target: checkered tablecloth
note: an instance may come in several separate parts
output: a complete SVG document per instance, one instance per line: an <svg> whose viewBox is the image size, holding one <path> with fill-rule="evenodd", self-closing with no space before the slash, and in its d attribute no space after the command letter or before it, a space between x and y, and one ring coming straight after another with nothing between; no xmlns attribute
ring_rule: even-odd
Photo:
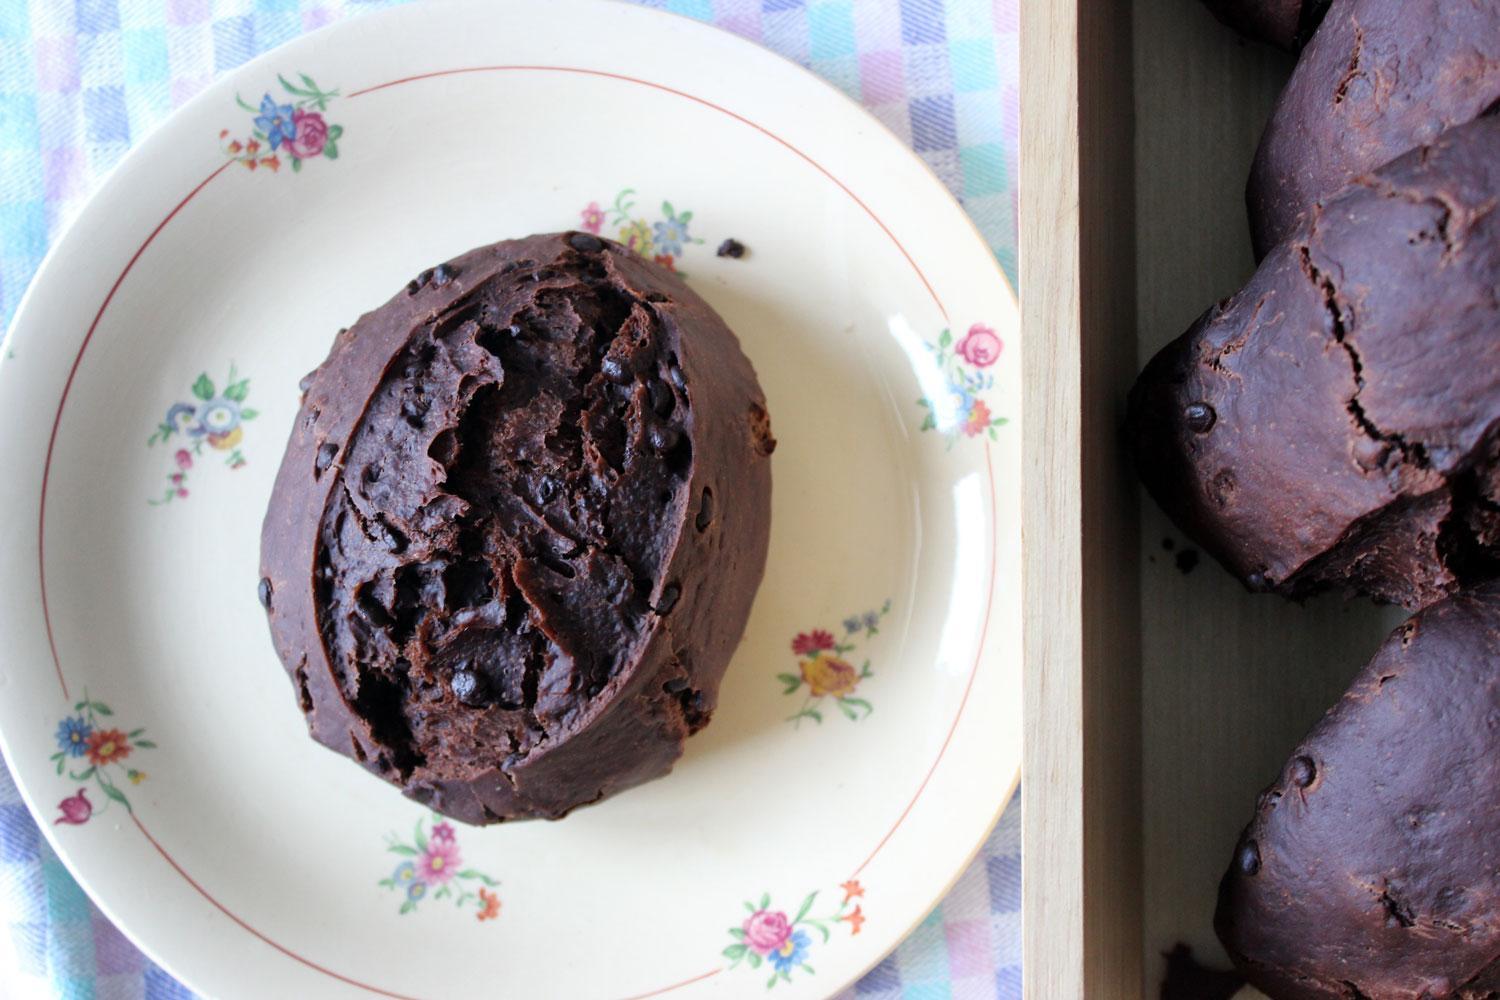
<svg viewBox="0 0 1500 1000"><path fill-rule="evenodd" d="M397 0L0 0L0 325L6 325L47 248L133 141L221 73L308 30ZM1017 0L635 0L720 25L812 68L865 106L921 155L964 204L1014 283L1017 122ZM0 999L188 998L194 995L143 957L92 905L49 848L20 799L8 772L0 766ZM943 903L893 953L846 995L867 998L988 1000L1020 997L1020 809L1014 802L983 850Z"/></svg>

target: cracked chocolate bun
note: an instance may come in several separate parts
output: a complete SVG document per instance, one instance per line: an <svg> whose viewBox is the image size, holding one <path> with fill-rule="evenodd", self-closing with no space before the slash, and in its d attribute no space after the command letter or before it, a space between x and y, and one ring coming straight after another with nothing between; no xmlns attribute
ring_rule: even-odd
<svg viewBox="0 0 1500 1000"><path fill-rule="evenodd" d="M533 236L477 249L428 271L337 338L327 359L310 375L263 527L261 593L277 651L289 672L313 737L440 812L471 824L534 816L553 817L669 771L687 736L707 724L763 572L769 536L772 440L762 389L734 334L708 305L672 273L587 232Z"/></svg>
<svg viewBox="0 0 1500 1000"><path fill-rule="evenodd" d="M1338 702L1294 751L1277 782L1261 794L1254 818L1244 832L1221 888L1215 927L1237 967L1257 987L1278 1000L1479 1000L1500 995L1500 629L1500 585L1491 584L1435 604L1396 629Z"/></svg>
<svg viewBox="0 0 1500 1000"><path fill-rule="evenodd" d="M1500 4L1486 0L1334 0L1278 101L1258 149L1246 192L1257 260L1297 231L1300 218L1317 202L1341 190L1352 178L1373 170L1414 147L1433 142L1442 131L1481 116L1500 99Z"/></svg>
<svg viewBox="0 0 1500 1000"><path fill-rule="evenodd" d="M1500 549L1500 157L1500 119L1482 117L1366 176L1311 213L1294 237L1273 250L1242 291L1214 307L1151 361L1132 389L1128 430L1141 477L1154 498L1182 529L1250 587L1296 597L1343 584L1377 599L1417 608L1495 572Z"/></svg>
<svg viewBox="0 0 1500 1000"><path fill-rule="evenodd" d="M1245 36L1267 42L1289 51L1295 51L1301 47L1316 29L1329 4L1329 0L1204 0L1205 4L1219 20Z"/></svg>

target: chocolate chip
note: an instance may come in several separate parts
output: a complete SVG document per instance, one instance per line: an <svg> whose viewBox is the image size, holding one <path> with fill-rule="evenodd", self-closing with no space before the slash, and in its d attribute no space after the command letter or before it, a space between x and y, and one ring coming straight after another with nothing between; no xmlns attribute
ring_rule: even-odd
<svg viewBox="0 0 1500 1000"><path fill-rule="evenodd" d="M603 249L603 243L596 237L587 233L575 232L568 235L568 242L573 248L582 252L594 253Z"/></svg>
<svg viewBox="0 0 1500 1000"><path fill-rule="evenodd" d="M695 518L695 527L700 532L704 531L712 521L714 511L713 506L713 496L710 489L706 486L701 493L699 509Z"/></svg>
<svg viewBox="0 0 1500 1000"><path fill-rule="evenodd" d="M325 442L318 449L315 461L315 477L320 475L332 464L338 453L340 447L334 442Z"/></svg>
<svg viewBox="0 0 1500 1000"><path fill-rule="evenodd" d="M1312 759L1304 755L1299 755L1290 762L1288 770L1289 780L1299 788L1308 788L1316 778L1316 765Z"/></svg>
<svg viewBox="0 0 1500 1000"><path fill-rule="evenodd" d="M1254 592L1264 592L1268 590L1270 586L1269 582L1264 574L1260 572L1254 572L1245 578L1245 583L1248 588Z"/></svg>
<svg viewBox="0 0 1500 1000"><path fill-rule="evenodd" d="M715 254L720 257L740 258L744 256L746 249L742 243L735 239L731 238L726 238L718 247Z"/></svg>
<svg viewBox="0 0 1500 1000"><path fill-rule="evenodd" d="M538 483L536 494L538 501L543 504L550 502L556 495L560 488L560 483L556 478L550 475L543 475Z"/></svg>
<svg viewBox="0 0 1500 1000"><path fill-rule="evenodd" d="M273 587L271 581L266 576L260 579L257 590L259 601L268 612L272 607Z"/></svg>
<svg viewBox="0 0 1500 1000"><path fill-rule="evenodd" d="M1204 402L1194 402L1187 405L1184 410L1184 419L1188 428L1198 434L1207 433L1216 424L1217 415L1213 408Z"/></svg>
<svg viewBox="0 0 1500 1000"><path fill-rule="evenodd" d="M655 609L658 614L664 615L669 613L675 606L681 595L681 587L676 584L667 584L663 589L657 605Z"/></svg>
<svg viewBox="0 0 1500 1000"><path fill-rule="evenodd" d="M674 364L668 368L668 377L675 386L680 390L685 390L685 379L682 372L678 366Z"/></svg>
<svg viewBox="0 0 1500 1000"><path fill-rule="evenodd" d="M670 388L662 381L656 380L649 383L649 392L652 409L658 416L665 417L671 414L675 406L675 397Z"/></svg>
<svg viewBox="0 0 1500 1000"><path fill-rule="evenodd" d="M1252 839L1245 839L1236 852L1235 867L1243 874L1247 876L1254 876L1260 871L1261 861L1257 842Z"/></svg>
<svg viewBox="0 0 1500 1000"><path fill-rule="evenodd" d="M669 425L659 424L653 424L647 434L651 445L657 452L664 453L669 451L680 441L680 432L675 428Z"/></svg>
<svg viewBox="0 0 1500 1000"><path fill-rule="evenodd" d="M630 368L623 359L615 356L605 356L600 363L600 370L606 379L616 384L627 384L633 377Z"/></svg>
<svg viewBox="0 0 1500 1000"><path fill-rule="evenodd" d="M475 672L465 669L460 669L453 673L450 686L455 697L465 704L472 707L481 705L486 701L483 680Z"/></svg>
<svg viewBox="0 0 1500 1000"><path fill-rule="evenodd" d="M381 477L381 468L377 465L368 465L363 472L363 478L366 483L370 484L377 483Z"/></svg>
<svg viewBox="0 0 1500 1000"><path fill-rule="evenodd" d="M688 685L687 679L682 677L674 677L666 682L663 687L666 692L672 694L677 694L687 689Z"/></svg>
<svg viewBox="0 0 1500 1000"><path fill-rule="evenodd" d="M414 294L429 284L440 286L447 284L458 275L460 270L450 264L445 263L433 268L421 271L417 277L407 284L406 291L408 295Z"/></svg>

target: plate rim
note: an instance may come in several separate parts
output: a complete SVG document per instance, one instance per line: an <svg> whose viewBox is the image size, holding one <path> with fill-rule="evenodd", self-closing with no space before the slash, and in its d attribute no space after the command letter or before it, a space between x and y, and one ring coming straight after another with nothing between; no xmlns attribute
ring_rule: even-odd
<svg viewBox="0 0 1500 1000"><path fill-rule="evenodd" d="M152 123L109 170L50 243L24 291L0 342L0 357L7 353L41 286L49 282L61 250L76 237L87 217L113 194L133 167L152 156L163 135L179 120L212 103L231 82L254 74L280 58L288 48L323 42L354 24L394 19L413 6L405 4L350 15L293 37L214 77L199 92ZM1025 340L1019 321L1019 295L983 233L936 171L865 106L810 69L781 54L718 25L670 11L616 0L565 0L576 7L607 7L628 10L645 21L662 20L689 25L742 52L773 57L782 73L790 69L802 85L817 87L878 131L892 155L899 149L950 206L985 252L988 266L1017 316L1016 332ZM971 865L1016 797L1022 772L1019 754L1014 772L972 844L961 856L954 852L951 872L938 890L869 962L850 975L828 980L835 994L848 988L891 954L949 894ZM64 848L29 786L9 764L16 788L59 862L110 922L146 956L193 991L210 995L165 954L143 941L79 872L71 851ZM647 79L612 72L558 66L588 75L615 77L668 92L718 110L767 135L810 164L843 191L885 233L916 274L946 318L947 311L925 273L892 230L840 177L766 126L717 103ZM136 260L185 205L233 162L227 160L201 181L150 231L109 287L73 359L60 396L43 469L41 518L45 519L45 485L69 390L91 339L116 291L124 284ZM383 996L404 996L329 969L271 939L215 899L166 852L132 812L131 819L161 857L204 899L252 936L300 964L350 986ZM941 747L900 817L855 873L865 868L901 826L941 764L962 720L980 668L1002 655L986 642L990 628L981 629L973 664ZM987 490L997 518L992 524L992 563L988 573L987 621L1004 599L998 592L1000 540L998 497L992 458L987 454ZM419 6L442 17L454 11L495 9L481 0L428 0ZM494 67L466 67L403 77L351 92L350 96L420 79L461 74ZM718 970L623 999L642 1000L687 986L715 974ZM9 762L17 759L4 727L0 725L0 750ZM59 679L65 684L50 625L46 629ZM1013 600L1024 606L1025 594L1021 587ZM1024 525L1017 528L1024 549ZM38 557L37 566L45 575L45 563Z"/></svg>

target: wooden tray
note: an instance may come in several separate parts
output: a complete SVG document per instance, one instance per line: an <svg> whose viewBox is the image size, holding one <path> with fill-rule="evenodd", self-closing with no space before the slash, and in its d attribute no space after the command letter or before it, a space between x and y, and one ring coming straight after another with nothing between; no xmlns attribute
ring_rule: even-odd
<svg viewBox="0 0 1500 1000"><path fill-rule="evenodd" d="M1273 780L1291 747L1334 700L1402 613L1332 596L1300 607L1270 596L1250 595L1209 559L1185 574L1163 544L1185 541L1139 488L1118 447L1124 396L1139 367L1213 302L1237 289L1253 269L1243 201L1243 184L1264 121L1294 59L1283 52L1240 40L1191 0L1022 0L1021 297L1026 327L1026 759L1023 772L1026 996L1040 1000L1156 996L1164 969L1160 954L1182 940L1208 965L1226 962L1210 927L1217 884L1260 789Z"/></svg>

